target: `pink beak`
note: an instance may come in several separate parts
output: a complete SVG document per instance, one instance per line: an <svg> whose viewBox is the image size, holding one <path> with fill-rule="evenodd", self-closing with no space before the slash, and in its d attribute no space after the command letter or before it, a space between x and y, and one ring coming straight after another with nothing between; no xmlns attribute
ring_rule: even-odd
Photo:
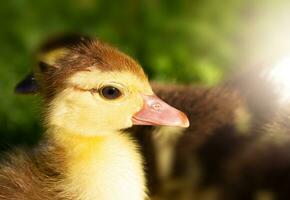
<svg viewBox="0 0 290 200"><path fill-rule="evenodd" d="M162 125L171 126L188 127L189 125L189 121L186 115L182 112L169 105L154 95L142 95L144 102L143 108L133 116L132 120L134 125Z"/></svg>

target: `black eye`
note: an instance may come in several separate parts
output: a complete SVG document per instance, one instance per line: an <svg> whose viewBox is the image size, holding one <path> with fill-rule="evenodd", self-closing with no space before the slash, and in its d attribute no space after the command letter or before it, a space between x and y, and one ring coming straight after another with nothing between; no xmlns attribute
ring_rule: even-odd
<svg viewBox="0 0 290 200"><path fill-rule="evenodd" d="M104 98L112 100L115 99L119 98L122 94L120 90L118 88L111 86L106 86L102 88L101 88L100 92L101 96L105 97Z"/></svg>

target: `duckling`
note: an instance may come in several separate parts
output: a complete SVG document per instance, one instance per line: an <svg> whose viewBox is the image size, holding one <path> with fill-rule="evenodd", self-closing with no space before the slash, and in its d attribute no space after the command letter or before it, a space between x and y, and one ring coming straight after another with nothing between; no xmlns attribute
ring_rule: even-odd
<svg viewBox="0 0 290 200"><path fill-rule="evenodd" d="M141 128L145 134L140 134L140 127L136 127L135 135L143 146L144 150L142 149L146 159L150 174L148 179L151 183L149 189L160 199L172 200L189 199L230 199L265 199L289 199L290 194L287 185L289 179L285 174L289 173L290 160L288 155L289 149L289 127L287 123L289 119L289 110L285 109L289 103L279 109L279 91L271 81L262 76L264 70L270 70L264 67L259 70L255 69L246 69L246 71L235 76L230 76L228 80L215 87L209 88L198 86L188 86L151 84L154 92L164 100L175 107L184 111L189 117L191 126L185 130L160 127ZM159 154L167 154L166 150L168 146L172 148L170 162L162 163ZM163 164L170 168L165 176L159 172L164 172ZM168 138L170 131L175 131L172 138ZM160 148L159 145L160 141L166 144Z"/></svg>
<svg viewBox="0 0 290 200"><path fill-rule="evenodd" d="M38 57L39 62L32 76L31 75L17 86L16 91L21 92L38 92L44 99L43 120L45 130L43 139L38 146L31 150L19 150L9 154L0 167L0 199L18 199L27 200L50 199L91 200L95 199L106 200L142 200L148 197L143 168L143 161L139 152L137 144L125 130L133 125L159 125L188 127L189 123L185 114L165 103L154 94L143 70L138 63L128 56L110 45L99 40L84 37L74 36L66 40L56 39L45 44L40 50Z"/></svg>
<svg viewBox="0 0 290 200"><path fill-rule="evenodd" d="M152 86L154 92L162 99L179 109L183 110L189 118L190 122L190 127L186 129L167 127L136 127L132 130L134 135L142 145L143 152L149 173L148 177L150 189L152 193L162 199L203 199L200 196L205 187L204 183L212 183L217 179L220 172L220 165L237 150L244 141L250 128L251 120L247 106L241 94L235 89L228 86L222 85L210 88L198 85L193 86L179 85L166 85L158 83L153 83ZM163 160L165 156L170 157L168 160ZM141 130L145 134L138 134ZM209 199L217 199L212 197Z"/></svg>

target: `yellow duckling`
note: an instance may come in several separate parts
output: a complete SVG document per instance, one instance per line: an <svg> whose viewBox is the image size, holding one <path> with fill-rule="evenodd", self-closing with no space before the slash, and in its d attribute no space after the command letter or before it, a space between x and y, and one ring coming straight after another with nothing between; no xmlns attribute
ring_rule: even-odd
<svg viewBox="0 0 290 200"><path fill-rule="evenodd" d="M65 39L57 39L45 44L40 50L39 59L39 64L33 75L19 84L16 90L21 93L38 91L44 98L44 112L43 119L45 126L45 136L43 140L35 149L28 151L21 150L10 154L0 167L0 199L9 199L34 200L42 199L67 200L143 200L147 197L146 182L144 176L142 160L138 150L138 146L124 130L134 124L139 125L163 125L188 127L189 123L186 115L167 104L154 95L144 72L137 62L123 53L103 42L82 37L73 36Z"/></svg>

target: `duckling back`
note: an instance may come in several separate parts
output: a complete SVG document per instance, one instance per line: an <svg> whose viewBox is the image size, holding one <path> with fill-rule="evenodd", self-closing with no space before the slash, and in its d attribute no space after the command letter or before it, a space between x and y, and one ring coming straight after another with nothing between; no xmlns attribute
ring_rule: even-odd
<svg viewBox="0 0 290 200"><path fill-rule="evenodd" d="M7 200L36 200L45 199L50 200L54 199L58 200L63 199L69 199L60 196L61 192L58 186L62 183L63 175L62 169L63 161L61 161L61 150L46 143L39 146L39 148L32 150L20 149L4 156L0 169L0 199Z"/></svg>

